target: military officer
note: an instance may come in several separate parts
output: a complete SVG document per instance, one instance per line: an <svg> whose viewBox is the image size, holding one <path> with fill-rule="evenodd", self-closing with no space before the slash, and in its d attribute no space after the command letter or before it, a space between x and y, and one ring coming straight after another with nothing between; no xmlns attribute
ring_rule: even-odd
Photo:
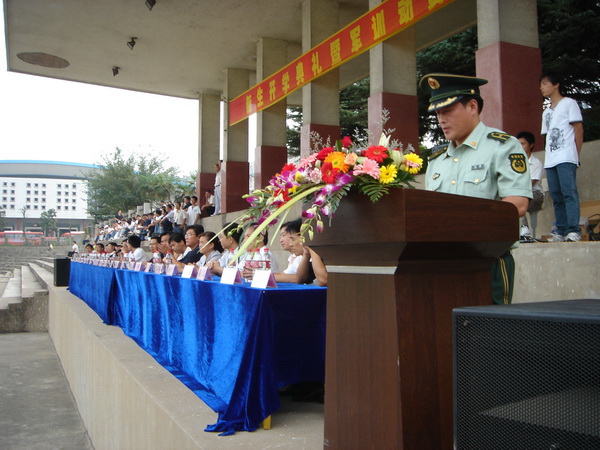
<svg viewBox="0 0 600 450"><path fill-rule="evenodd" d="M514 204L520 217L526 213L529 199L532 195L527 158L518 140L502 131L488 127L480 121L480 116L483 106L483 100L480 95L479 87L487 83L485 79L465 76L437 73L424 75L420 82L421 87L429 89L431 93L429 111L436 114L440 126L449 144L436 149L430 157L426 177L426 189L435 191L481 198L501 200ZM508 251L492 268L492 293L495 304L511 303L514 278L514 259Z"/></svg>

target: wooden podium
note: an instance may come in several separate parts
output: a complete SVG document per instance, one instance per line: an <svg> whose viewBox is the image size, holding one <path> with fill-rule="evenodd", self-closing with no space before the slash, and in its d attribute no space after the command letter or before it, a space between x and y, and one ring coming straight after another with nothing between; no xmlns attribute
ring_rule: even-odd
<svg viewBox="0 0 600 450"><path fill-rule="evenodd" d="M309 245L324 258L329 273L328 281L324 447L328 449L451 449L453 444L452 334L451 311L456 307L492 304L490 270L494 259L506 252L518 238L518 212L512 204L414 189L397 189L374 204L365 195L353 193L342 200L331 226L315 237Z"/></svg>

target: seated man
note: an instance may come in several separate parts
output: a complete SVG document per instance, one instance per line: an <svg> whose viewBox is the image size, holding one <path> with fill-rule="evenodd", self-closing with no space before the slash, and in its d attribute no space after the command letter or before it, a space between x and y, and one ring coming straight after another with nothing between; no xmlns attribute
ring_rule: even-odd
<svg viewBox="0 0 600 450"><path fill-rule="evenodd" d="M161 254L161 259L165 257L167 253L171 252L170 238L171 234L166 232L159 235L159 241L158 250Z"/></svg>
<svg viewBox="0 0 600 450"><path fill-rule="evenodd" d="M274 275L276 282L287 282L299 284L312 284L316 279L316 284L323 286L327 286L327 271L320 257L311 249L303 245L302 238L300 231L302 223L301 219L283 223L280 234L280 242L282 249L292 253L288 259L288 267L281 273L275 273Z"/></svg>
<svg viewBox="0 0 600 450"><path fill-rule="evenodd" d="M117 255L117 243L113 242L109 242L106 246L107 253L107 257L110 258L115 258Z"/></svg>
<svg viewBox="0 0 600 450"><path fill-rule="evenodd" d="M529 168L531 178L533 199L529 199L527 213L530 213L531 223L530 229L526 213L521 220L521 240L528 242L535 241L535 231L537 224L537 217L536 213L542 209L544 198L544 194L541 181L543 173L543 166L540 160L532 154L535 144L535 138L534 134L528 131L522 131L516 136L523 148L528 158Z"/></svg>
<svg viewBox="0 0 600 450"><path fill-rule="evenodd" d="M103 243L96 243L95 246L95 251L97 254L104 255L105 253L105 247Z"/></svg>
<svg viewBox="0 0 600 450"><path fill-rule="evenodd" d="M150 239L150 250L152 253L152 261L153 263L157 263L161 262L163 257L164 257L159 250L159 243L160 238L156 236L152 236Z"/></svg>
<svg viewBox="0 0 600 450"><path fill-rule="evenodd" d="M186 250L182 257L177 259L175 262L179 271L182 271L185 265L198 263L202 255L199 245L199 238L205 229L200 225L187 226L185 237L185 242L187 246Z"/></svg>
<svg viewBox="0 0 600 450"><path fill-rule="evenodd" d="M132 248L132 252L130 255L130 260L136 262L147 262L149 259L145 252L141 247L141 240L139 236L135 235L131 235L128 239L128 245Z"/></svg>
<svg viewBox="0 0 600 450"><path fill-rule="evenodd" d="M168 264L169 263L173 263L174 261L169 261L171 254L175 261L178 260L182 259L185 255L187 248L185 241L185 237L180 233L171 233L169 239L170 250L166 252L164 262Z"/></svg>
<svg viewBox="0 0 600 450"><path fill-rule="evenodd" d="M218 261L211 261L206 263L206 266L210 268L212 273L216 275L221 276L224 268L228 266L229 263L233 258L239 246L242 235L242 231L236 222L232 222L226 224L223 230L219 235L219 240L224 250L221 257ZM238 259L236 265L238 269L243 267L244 263L244 258L243 256Z"/></svg>

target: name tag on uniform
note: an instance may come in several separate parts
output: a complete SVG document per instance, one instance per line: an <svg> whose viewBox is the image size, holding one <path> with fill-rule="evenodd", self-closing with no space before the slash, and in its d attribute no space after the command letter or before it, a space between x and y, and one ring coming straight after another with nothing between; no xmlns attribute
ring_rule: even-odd
<svg viewBox="0 0 600 450"><path fill-rule="evenodd" d="M485 168L485 165L483 164L476 164L478 165L473 165L471 168L471 170L480 170Z"/></svg>

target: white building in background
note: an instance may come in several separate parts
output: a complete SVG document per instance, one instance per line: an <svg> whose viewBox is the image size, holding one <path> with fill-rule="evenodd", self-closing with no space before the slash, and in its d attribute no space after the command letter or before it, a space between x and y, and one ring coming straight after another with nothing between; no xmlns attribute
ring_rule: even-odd
<svg viewBox="0 0 600 450"><path fill-rule="evenodd" d="M94 222L87 212L87 174L98 169L95 165L65 162L45 161L11 160L0 160L0 208L5 212L5 227L12 230L41 231L40 217L43 212L52 209L56 211L57 225L61 234L68 231L83 231Z"/></svg>

